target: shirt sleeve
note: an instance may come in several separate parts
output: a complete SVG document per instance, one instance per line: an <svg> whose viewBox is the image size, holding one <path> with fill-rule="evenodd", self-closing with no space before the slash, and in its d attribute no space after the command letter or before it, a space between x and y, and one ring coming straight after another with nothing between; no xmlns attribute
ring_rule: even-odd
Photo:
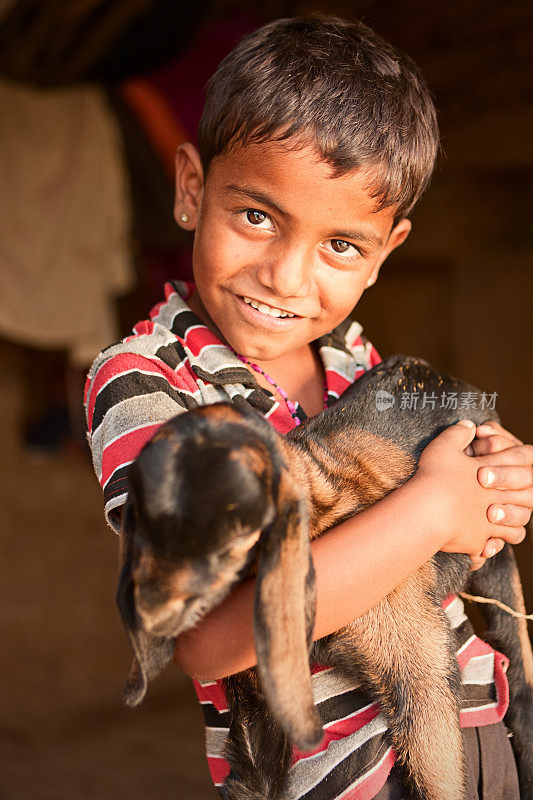
<svg viewBox="0 0 533 800"><path fill-rule="evenodd" d="M120 532L120 512L127 495L127 478L129 466L135 459L144 445L164 422L189 408L184 387L180 387L175 371L157 357L147 357L134 352L124 351L114 347L108 355L104 352L96 359L87 377L84 400L88 431L87 435L96 475L104 492L104 504L106 521L115 532Z"/></svg>

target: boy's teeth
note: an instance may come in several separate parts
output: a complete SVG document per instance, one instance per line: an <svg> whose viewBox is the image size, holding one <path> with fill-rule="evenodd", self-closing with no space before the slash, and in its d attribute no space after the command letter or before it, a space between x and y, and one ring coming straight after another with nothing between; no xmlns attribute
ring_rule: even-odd
<svg viewBox="0 0 533 800"><path fill-rule="evenodd" d="M258 302L252 299L247 297L243 297L244 302L250 305L257 310L267 315L275 317L294 317L294 314L272 307L271 307L266 304Z"/></svg>

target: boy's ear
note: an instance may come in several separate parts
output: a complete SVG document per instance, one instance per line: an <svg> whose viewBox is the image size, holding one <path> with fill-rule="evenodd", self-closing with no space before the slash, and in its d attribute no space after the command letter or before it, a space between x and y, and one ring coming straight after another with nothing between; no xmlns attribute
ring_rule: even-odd
<svg viewBox="0 0 533 800"><path fill-rule="evenodd" d="M392 228L384 248L374 269L367 282L367 286L371 286L376 280L381 266L387 257L392 251L403 243L409 234L412 226L410 220L403 218Z"/></svg>
<svg viewBox="0 0 533 800"><path fill-rule="evenodd" d="M188 141L179 145L177 149L175 161L176 179L174 213L175 218L179 225L186 230L194 230L196 226L202 197L204 182L203 169L200 156L195 146Z"/></svg>

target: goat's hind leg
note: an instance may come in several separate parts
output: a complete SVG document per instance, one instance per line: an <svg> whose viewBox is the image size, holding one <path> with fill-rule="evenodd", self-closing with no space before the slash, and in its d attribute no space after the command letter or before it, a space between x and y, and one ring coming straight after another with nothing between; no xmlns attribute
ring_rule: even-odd
<svg viewBox="0 0 533 800"><path fill-rule="evenodd" d="M230 766L230 772L220 789L223 800L282 800L292 751L291 743L273 716L261 692L255 670L248 670L225 680L225 688L232 719L228 738L224 748L224 756Z"/></svg>
<svg viewBox="0 0 533 800"><path fill-rule="evenodd" d="M465 800L465 759L463 741L459 725L460 673L453 649L451 629L442 608L434 599L431 588L434 584L434 567L430 562L366 614L331 638L329 648L329 661L358 679L370 696L380 704L387 718L391 740L414 797L420 800Z"/></svg>

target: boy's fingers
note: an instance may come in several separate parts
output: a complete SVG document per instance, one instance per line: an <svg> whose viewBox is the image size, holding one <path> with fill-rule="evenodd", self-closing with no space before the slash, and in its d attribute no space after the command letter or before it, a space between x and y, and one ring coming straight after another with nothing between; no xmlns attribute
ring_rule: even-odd
<svg viewBox="0 0 533 800"><path fill-rule="evenodd" d="M487 516L490 522L507 525L515 527L521 527L527 525L531 517L531 509L521 506L509 504L492 504L487 511Z"/></svg>
<svg viewBox="0 0 533 800"><path fill-rule="evenodd" d="M460 421L444 429L426 448L434 450L442 445L449 446L458 452L464 451L472 441L475 435L475 423L468 420L460 420Z"/></svg>
<svg viewBox="0 0 533 800"><path fill-rule="evenodd" d="M526 531L524 527L513 527L502 525L498 525L498 537L493 537L501 539L510 544L515 545L521 543L524 539L526 535Z"/></svg>
<svg viewBox="0 0 533 800"><path fill-rule="evenodd" d="M471 571L475 571L481 568L485 563L487 559L482 556L470 556L471 566Z"/></svg>
<svg viewBox="0 0 533 800"><path fill-rule="evenodd" d="M484 548L481 554L481 557L486 558L490 558L502 550L505 545L505 540L495 537L489 539L486 543Z"/></svg>
<svg viewBox="0 0 533 800"><path fill-rule="evenodd" d="M527 466L502 465L486 467L486 466L478 468L478 480L481 485L487 488L495 489L514 490L529 490L533 485L533 472L531 467Z"/></svg>
<svg viewBox="0 0 533 800"><path fill-rule="evenodd" d="M480 456L480 466L484 465L488 466L510 465L518 466L521 465L529 467L533 466L533 445L525 444L527 445L514 445L498 452L497 456L493 455ZM472 442L473 449L476 442Z"/></svg>
<svg viewBox="0 0 533 800"><path fill-rule="evenodd" d="M482 438L496 434L502 436L514 444L522 444L524 443L504 428L498 423L494 421L489 421L476 428L476 437Z"/></svg>
<svg viewBox="0 0 533 800"><path fill-rule="evenodd" d="M459 450L464 450L474 439L476 427L474 422L470 420L460 420L460 421L444 430L437 438L449 439L451 443L456 443Z"/></svg>
<svg viewBox="0 0 533 800"><path fill-rule="evenodd" d="M498 434L494 434L481 438L477 438L472 442L471 447L475 456L482 456L503 451L510 448L517 446L515 442L513 442L508 438Z"/></svg>

